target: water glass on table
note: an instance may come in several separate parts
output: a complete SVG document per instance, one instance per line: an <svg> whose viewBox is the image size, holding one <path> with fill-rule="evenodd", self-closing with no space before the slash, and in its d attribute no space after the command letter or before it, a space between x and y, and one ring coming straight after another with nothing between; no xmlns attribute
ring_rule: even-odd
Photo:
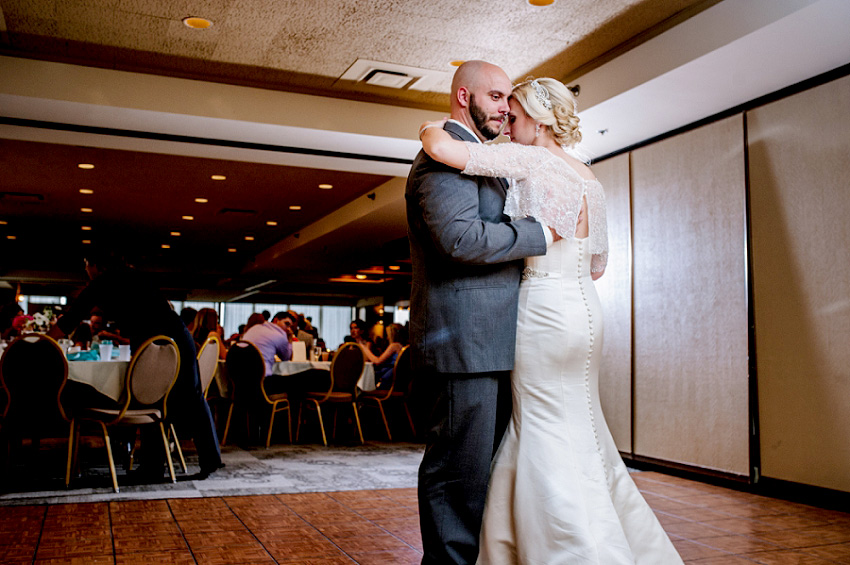
<svg viewBox="0 0 850 565"><path fill-rule="evenodd" d="M131 361L131 346L128 344L125 345L121 344L118 347L118 361Z"/></svg>
<svg viewBox="0 0 850 565"><path fill-rule="evenodd" d="M102 340L99 345L100 361L110 361L112 356L113 344L111 340Z"/></svg>

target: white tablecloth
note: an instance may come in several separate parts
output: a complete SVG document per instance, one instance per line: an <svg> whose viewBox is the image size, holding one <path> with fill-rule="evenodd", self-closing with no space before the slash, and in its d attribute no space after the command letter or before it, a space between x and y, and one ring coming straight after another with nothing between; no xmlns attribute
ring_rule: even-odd
<svg viewBox="0 0 850 565"><path fill-rule="evenodd" d="M130 363L126 361L68 361L69 371L68 380L90 385L100 392L116 401L120 400L124 387L126 372Z"/></svg>
<svg viewBox="0 0 850 565"><path fill-rule="evenodd" d="M276 362L273 367L273 374L287 376L314 369L329 371L332 362L326 361L305 361L303 362L283 361L281 362ZM375 389L375 379L374 366L370 363L366 363L363 371L357 384L358 388L365 391Z"/></svg>

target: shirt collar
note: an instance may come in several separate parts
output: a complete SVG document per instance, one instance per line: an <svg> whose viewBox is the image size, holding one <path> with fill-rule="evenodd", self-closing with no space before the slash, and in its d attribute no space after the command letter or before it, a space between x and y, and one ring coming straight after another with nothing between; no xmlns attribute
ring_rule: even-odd
<svg viewBox="0 0 850 565"><path fill-rule="evenodd" d="M474 139L479 143L482 143L478 136L469 128L464 124L454 119L449 119L448 121L453 123L459 126L471 134Z"/></svg>

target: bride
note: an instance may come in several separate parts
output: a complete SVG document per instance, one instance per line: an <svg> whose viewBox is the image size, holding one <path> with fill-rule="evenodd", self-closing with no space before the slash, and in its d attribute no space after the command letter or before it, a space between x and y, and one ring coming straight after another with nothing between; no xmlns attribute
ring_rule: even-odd
<svg viewBox="0 0 850 565"><path fill-rule="evenodd" d="M607 224L603 189L589 167L566 152L581 140L573 96L561 82L543 77L514 86L504 132L514 143L487 145L457 141L441 129L446 120L425 123L420 130L423 148L434 159L469 174L511 178L504 212L512 217L531 216L552 228L563 238L552 244L546 255L527 258L520 288L515 366L512 373L513 415L494 460L481 533L478 563L554 565L682 564L682 560L629 475L607 427L599 402L598 377L602 346L602 311L593 282L604 274L607 258Z"/></svg>

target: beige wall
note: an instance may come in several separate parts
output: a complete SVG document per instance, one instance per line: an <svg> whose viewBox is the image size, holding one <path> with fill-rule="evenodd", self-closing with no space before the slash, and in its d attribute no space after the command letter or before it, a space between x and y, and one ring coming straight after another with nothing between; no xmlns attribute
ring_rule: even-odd
<svg viewBox="0 0 850 565"><path fill-rule="evenodd" d="M745 180L743 118L740 114L631 152L634 259L634 454L742 475L749 474L746 262L745 257Z"/></svg>
<svg viewBox="0 0 850 565"><path fill-rule="evenodd" d="M609 240L609 259L605 274L595 282L603 306L604 322L603 360L600 372L600 395L605 417L618 449L623 452L631 453L631 398L632 394L631 363L631 223L629 169L629 156L624 154L594 165L593 170L605 189L607 207Z"/></svg>
<svg viewBox="0 0 850 565"><path fill-rule="evenodd" d="M747 114L751 190L756 341L762 470L763 476L850 492L850 298L850 85L850 77L843 78L753 110Z"/></svg>

